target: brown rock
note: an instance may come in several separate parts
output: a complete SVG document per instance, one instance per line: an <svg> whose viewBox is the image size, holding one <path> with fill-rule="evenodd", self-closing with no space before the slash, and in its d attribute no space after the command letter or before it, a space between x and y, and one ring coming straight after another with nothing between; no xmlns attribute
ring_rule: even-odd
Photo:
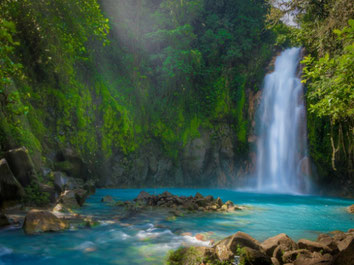
<svg viewBox="0 0 354 265"><path fill-rule="evenodd" d="M277 258L273 257L271 259L273 265L281 265Z"/></svg>
<svg viewBox="0 0 354 265"><path fill-rule="evenodd" d="M216 200L216 204L220 207L224 204L223 203L221 199L220 198L219 196Z"/></svg>
<svg viewBox="0 0 354 265"><path fill-rule="evenodd" d="M298 255L297 259L295 260L293 264L296 265L332 265L333 263L333 257L329 254L328 253L324 255L321 254L317 252L315 252L310 255L312 256L308 256L308 254L302 254Z"/></svg>
<svg viewBox="0 0 354 265"><path fill-rule="evenodd" d="M23 226L23 229L25 233L29 234L33 234L42 232L55 231L60 231L68 228L68 224L64 221L60 219L52 213L48 211L32 210L31 211L27 213Z"/></svg>
<svg viewBox="0 0 354 265"><path fill-rule="evenodd" d="M312 253L308 250L304 249L299 249L297 250L289 251L285 252L282 256L282 259L283 263L292 263L296 260L298 256L302 254L302 255L310 257Z"/></svg>
<svg viewBox="0 0 354 265"><path fill-rule="evenodd" d="M199 199L203 199L204 198L203 195L198 192L197 192L195 196L194 195L194 199L198 200Z"/></svg>
<svg viewBox="0 0 354 265"><path fill-rule="evenodd" d="M150 196L153 196L148 193L144 191L141 191L137 197L136 200L140 201L139 200L145 201L149 199L150 198L152 197Z"/></svg>
<svg viewBox="0 0 354 265"><path fill-rule="evenodd" d="M312 252L318 252L327 253L331 253L332 251L329 247L325 245L318 242L316 242L304 239L300 239L298 242L298 247L301 249L306 249Z"/></svg>
<svg viewBox="0 0 354 265"><path fill-rule="evenodd" d="M241 252L240 257L241 264L248 265L272 265L272 262L270 257L259 251L248 247L244 247Z"/></svg>
<svg viewBox="0 0 354 265"><path fill-rule="evenodd" d="M320 234L317 239L317 243L318 242L328 247L332 250L332 254L336 254L338 253L338 249L337 244L336 244L334 239L330 236L326 234Z"/></svg>
<svg viewBox="0 0 354 265"><path fill-rule="evenodd" d="M340 242L338 244L338 248L340 252L336 258L335 257L334 265L350 265L354 264L354 236L353 238L350 234L349 236Z"/></svg>
<svg viewBox="0 0 354 265"><path fill-rule="evenodd" d="M297 248L297 244L289 237L285 234L283 233L276 236L269 238L263 242L262 242L261 246L265 251L267 255L272 256L275 249L278 245L282 245L283 246L282 249L284 251L296 250Z"/></svg>
<svg viewBox="0 0 354 265"><path fill-rule="evenodd" d="M215 245L214 246L215 252L218 257L221 261L225 261L228 260L233 257L237 250L237 248L249 247L258 251L262 251L262 247L261 249L259 242L246 233L241 232L237 232L237 233L224 239L220 241Z"/></svg>
<svg viewBox="0 0 354 265"><path fill-rule="evenodd" d="M354 204L350 206L347 208L347 210L348 212L354 214Z"/></svg>
<svg viewBox="0 0 354 265"><path fill-rule="evenodd" d="M108 203L114 203L115 202L113 198L114 197L107 195L109 196L104 196L101 200L101 202Z"/></svg>

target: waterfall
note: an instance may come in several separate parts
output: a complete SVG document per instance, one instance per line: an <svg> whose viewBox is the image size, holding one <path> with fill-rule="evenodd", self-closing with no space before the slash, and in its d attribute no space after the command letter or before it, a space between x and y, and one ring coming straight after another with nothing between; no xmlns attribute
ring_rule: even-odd
<svg viewBox="0 0 354 265"><path fill-rule="evenodd" d="M307 151L306 120L306 112L304 104L304 96L303 87L300 80L297 75L301 52L301 48L290 48L281 53L276 59L274 72L267 74L265 78L262 98L258 111L259 126L257 148L257 190L269 192L294 193L306 193L308 190L309 161L306 155Z"/></svg>

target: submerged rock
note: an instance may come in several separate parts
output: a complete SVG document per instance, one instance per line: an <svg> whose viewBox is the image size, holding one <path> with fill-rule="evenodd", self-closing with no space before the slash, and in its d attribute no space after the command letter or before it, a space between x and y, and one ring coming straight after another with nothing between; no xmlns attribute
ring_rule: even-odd
<svg viewBox="0 0 354 265"><path fill-rule="evenodd" d="M30 210L32 211L28 212L25 218L23 226L23 229L26 234L34 234L44 232L54 232L63 230L68 228L68 223L63 220L60 219L52 213L48 211L34 210Z"/></svg>
<svg viewBox="0 0 354 265"><path fill-rule="evenodd" d="M354 204L350 206L347 208L347 210L348 212L354 214Z"/></svg>
<svg viewBox="0 0 354 265"><path fill-rule="evenodd" d="M108 203L115 203L115 201L112 196L107 195L109 196L104 196L101 200L101 202Z"/></svg>

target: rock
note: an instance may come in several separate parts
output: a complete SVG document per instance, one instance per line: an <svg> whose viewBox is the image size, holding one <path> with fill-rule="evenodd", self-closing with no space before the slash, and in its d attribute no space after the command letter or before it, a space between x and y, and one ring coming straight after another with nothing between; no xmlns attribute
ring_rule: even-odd
<svg viewBox="0 0 354 265"><path fill-rule="evenodd" d="M67 190L63 192L60 196L58 200L58 204L67 209L73 209L81 207L84 203L87 197L87 191L80 189L76 189L74 190Z"/></svg>
<svg viewBox="0 0 354 265"><path fill-rule="evenodd" d="M252 248L246 247L245 247L241 249L240 258L241 264L248 265L272 265L272 262L270 257L259 251Z"/></svg>
<svg viewBox="0 0 354 265"><path fill-rule="evenodd" d="M104 196L101 200L101 202L108 203L115 203L114 199L112 198L114 197L107 195L109 196Z"/></svg>
<svg viewBox="0 0 354 265"><path fill-rule="evenodd" d="M32 181L38 182L38 180L34 165L31 158L28 153L28 151L25 147L21 147L21 148L10 150L6 152L5 157L8 163L11 170L16 178L21 184L24 188L31 184Z"/></svg>
<svg viewBox="0 0 354 265"><path fill-rule="evenodd" d="M348 212L354 214L354 204L350 206L347 208L347 210Z"/></svg>
<svg viewBox="0 0 354 265"><path fill-rule="evenodd" d="M273 257L271 259L272 264L275 265L281 265L277 258Z"/></svg>
<svg viewBox="0 0 354 265"><path fill-rule="evenodd" d="M195 196L194 195L194 199L198 200L199 199L203 199L204 198L203 195L198 192L197 192Z"/></svg>
<svg viewBox="0 0 354 265"><path fill-rule="evenodd" d="M221 261L225 261L231 259L235 254L236 249L239 248L248 247L255 250L260 251L262 251L262 249L259 242L246 233L241 232L237 232L237 233L222 240L213 246L214 249L216 254Z"/></svg>
<svg viewBox="0 0 354 265"><path fill-rule="evenodd" d="M26 234L33 234L42 232L46 232L50 231L54 232L63 230L68 228L68 224L64 221L60 219L52 213L48 211L32 210L31 211L27 213L23 226L23 229Z"/></svg>
<svg viewBox="0 0 354 265"><path fill-rule="evenodd" d="M80 207L82 207L84 204L87 198L88 194L89 193L85 190L81 189L76 189L74 190L76 199Z"/></svg>
<svg viewBox="0 0 354 265"><path fill-rule="evenodd" d="M301 249L306 249L312 252L330 253L333 251L328 247L325 245L318 242L316 242L304 239L300 239L298 242L298 247Z"/></svg>
<svg viewBox="0 0 354 265"><path fill-rule="evenodd" d="M90 180L85 183L83 188L87 191L88 195L92 195L95 194L96 190L96 187L94 181L90 181Z"/></svg>
<svg viewBox="0 0 354 265"><path fill-rule="evenodd" d="M223 203L221 199L220 198L219 196L216 200L216 204L220 207L224 204Z"/></svg>
<svg viewBox="0 0 354 265"><path fill-rule="evenodd" d="M328 253L324 255L321 254L317 252L315 252L310 255L310 257L307 253L305 254L299 254L293 264L296 265L332 265L333 263L333 257L329 254Z"/></svg>
<svg viewBox="0 0 354 265"><path fill-rule="evenodd" d="M192 247L188 248L185 248L179 249L171 253L168 258L168 264L189 265L200 265L206 263L210 261L215 260L215 255L212 248L206 247ZM213 263L208 263L211 264L215 264Z"/></svg>
<svg viewBox="0 0 354 265"><path fill-rule="evenodd" d="M317 243L318 242L328 247L332 250L332 254L336 254L338 253L338 249L337 244L336 244L334 239L330 236L326 234L320 234L317 239Z"/></svg>
<svg viewBox="0 0 354 265"><path fill-rule="evenodd" d="M0 214L0 228L6 226L10 224L9 220L8 219L5 214L1 213Z"/></svg>
<svg viewBox="0 0 354 265"><path fill-rule="evenodd" d="M145 201L150 199L152 195L144 191L141 191L137 197L136 200L139 201Z"/></svg>
<svg viewBox="0 0 354 265"><path fill-rule="evenodd" d="M298 250L288 251L286 252L282 255L282 259L283 263L292 263L296 260L299 255L308 255L306 256L311 257L311 252L309 250L305 249L299 249Z"/></svg>
<svg viewBox="0 0 354 265"><path fill-rule="evenodd" d="M295 250L297 249L297 244L289 237L285 234L283 233L276 236L269 238L263 242L262 242L261 246L265 251L268 256L273 256L273 253L276 247L280 245L282 245L282 248L280 248L284 251Z"/></svg>
<svg viewBox="0 0 354 265"><path fill-rule="evenodd" d="M21 199L24 195L24 191L21 185L17 180L10 169L8 164L6 160L1 158L0 163L0 208L3 207L5 202L12 201L17 201Z"/></svg>
<svg viewBox="0 0 354 265"><path fill-rule="evenodd" d="M340 253L336 257L334 261L334 265L350 265L354 264L354 237L350 235L348 235L345 239L337 243Z"/></svg>

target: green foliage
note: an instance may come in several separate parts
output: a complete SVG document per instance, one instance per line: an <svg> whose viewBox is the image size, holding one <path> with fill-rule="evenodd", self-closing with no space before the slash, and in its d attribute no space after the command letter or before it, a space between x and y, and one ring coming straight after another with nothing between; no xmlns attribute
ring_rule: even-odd
<svg viewBox="0 0 354 265"><path fill-rule="evenodd" d="M310 55L304 58L303 62L306 66L304 69L304 82L310 81L308 87L309 110L320 117L328 116L333 123L344 121L350 121L354 116L354 20L349 20L349 26L335 32L343 43L343 52L334 56L330 56L328 53L324 56L317 59Z"/></svg>
<svg viewBox="0 0 354 265"><path fill-rule="evenodd" d="M48 205L49 201L49 193L41 191L39 186L38 183L34 182L33 181L30 185L25 188L25 195L23 199L24 204L32 206L43 206Z"/></svg>

